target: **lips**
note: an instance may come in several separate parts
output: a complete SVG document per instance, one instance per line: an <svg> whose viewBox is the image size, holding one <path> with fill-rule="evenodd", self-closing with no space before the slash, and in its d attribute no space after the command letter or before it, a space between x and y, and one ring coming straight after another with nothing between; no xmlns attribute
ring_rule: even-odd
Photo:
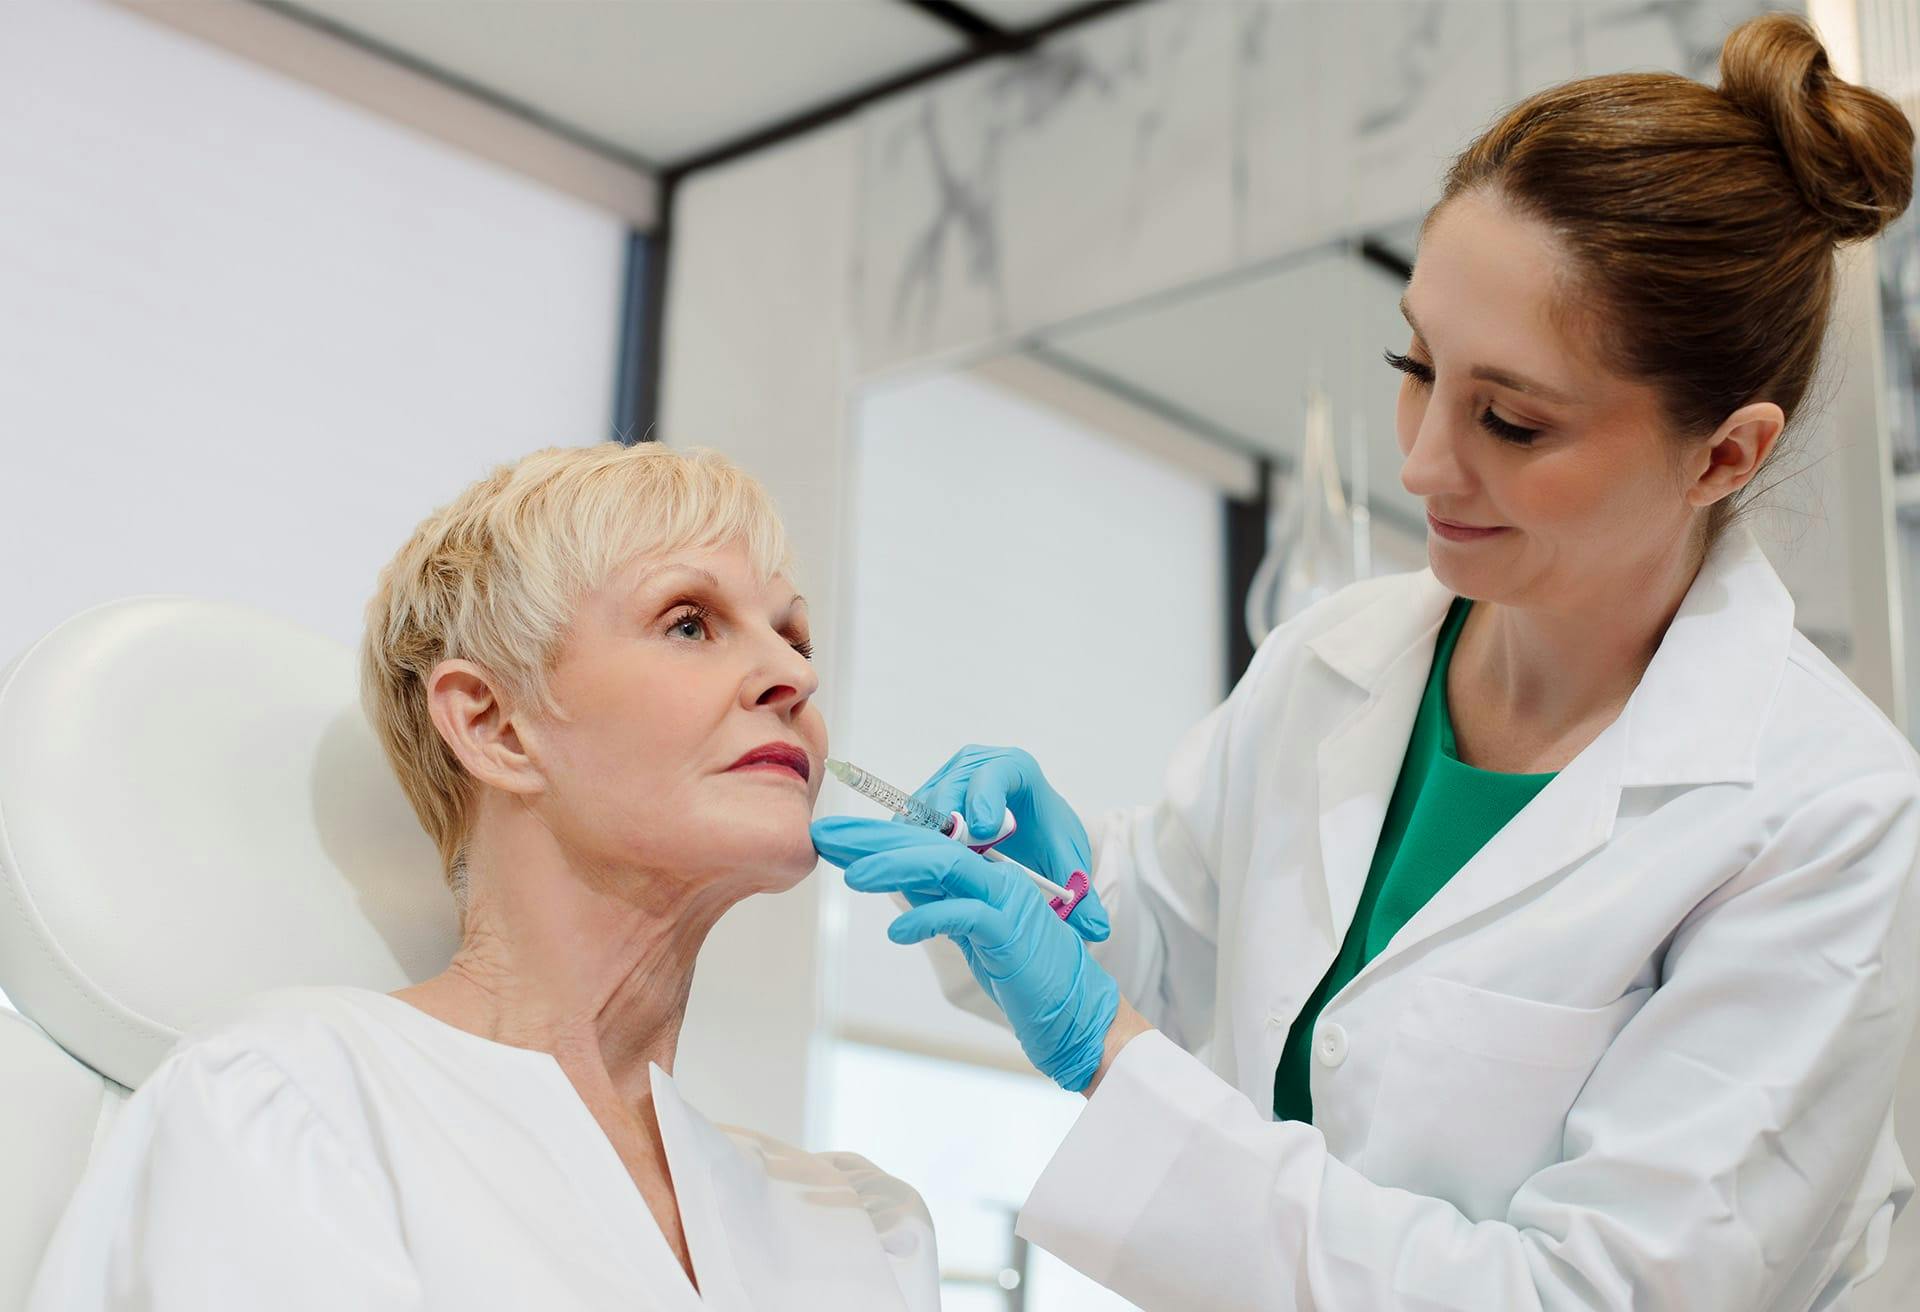
<svg viewBox="0 0 1920 1312"><path fill-rule="evenodd" d="M1428 511L1428 522L1431 529L1443 538L1455 541L1474 541L1489 538L1507 531L1506 526L1483 527L1463 524L1443 519Z"/></svg>
<svg viewBox="0 0 1920 1312"><path fill-rule="evenodd" d="M742 756L729 767L729 772L752 768L779 768L788 770L795 774L803 781L810 781L811 763L808 754L799 748L783 743L768 743L753 749Z"/></svg>

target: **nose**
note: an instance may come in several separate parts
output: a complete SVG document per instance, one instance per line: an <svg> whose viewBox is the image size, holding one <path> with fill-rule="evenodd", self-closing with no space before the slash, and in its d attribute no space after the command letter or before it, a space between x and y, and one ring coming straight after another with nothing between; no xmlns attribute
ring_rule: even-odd
<svg viewBox="0 0 1920 1312"><path fill-rule="evenodd" d="M819 680L815 667L783 638L776 634L770 639L768 656L759 663L743 688L743 701L749 708L771 708L787 716L796 714L805 707L818 688Z"/></svg>
<svg viewBox="0 0 1920 1312"><path fill-rule="evenodd" d="M1406 448L1401 473L1402 484L1409 494L1424 499L1461 496L1472 489L1472 479L1461 459L1460 438L1456 421L1448 416L1450 407L1437 404L1438 397L1421 413L1412 441Z"/></svg>

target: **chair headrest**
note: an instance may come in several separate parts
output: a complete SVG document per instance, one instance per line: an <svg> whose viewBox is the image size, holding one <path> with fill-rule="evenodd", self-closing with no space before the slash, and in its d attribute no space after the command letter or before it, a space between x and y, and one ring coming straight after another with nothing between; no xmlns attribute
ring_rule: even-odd
<svg viewBox="0 0 1920 1312"><path fill-rule="evenodd" d="M247 607L176 597L145 597L84 611L33 645L0 676L0 988L72 1055L126 1087L143 1081L181 1032L245 994L282 985L337 983L389 990L438 972L456 947L455 913L432 844L419 827L357 703L354 659L347 648L276 617Z"/></svg>

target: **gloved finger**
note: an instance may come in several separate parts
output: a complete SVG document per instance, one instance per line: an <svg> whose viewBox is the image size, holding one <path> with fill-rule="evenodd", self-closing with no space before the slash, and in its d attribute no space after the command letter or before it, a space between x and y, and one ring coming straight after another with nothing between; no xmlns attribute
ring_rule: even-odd
<svg viewBox="0 0 1920 1312"><path fill-rule="evenodd" d="M1021 807L1028 795L1028 771L1024 766L1033 760L1023 752L1006 752L978 764L967 776L963 804L957 807L965 818L971 834L981 841L991 839L998 831L1011 801L1017 819L1024 814L1030 822L1033 813L1031 807Z"/></svg>
<svg viewBox="0 0 1920 1312"><path fill-rule="evenodd" d="M984 840L998 831L1003 814L1010 809L1022 826L1000 849L1064 886L1074 871L1091 872L1091 852L1085 829L1070 807L1055 793L1031 754L1019 749L1005 749L977 765L966 778L965 803L943 809L960 809L968 820L969 830Z"/></svg>
<svg viewBox="0 0 1920 1312"><path fill-rule="evenodd" d="M954 752L927 780L923 788L931 785L937 780L967 766L974 760L979 749L975 744L967 744Z"/></svg>
<svg viewBox="0 0 1920 1312"><path fill-rule="evenodd" d="M916 891L923 896L973 896L1003 907L1032 889L1030 884L1012 868L989 862L964 846L927 829L861 817L833 816L816 820L811 828L817 852L846 871L848 885L862 892Z"/></svg>
<svg viewBox="0 0 1920 1312"><path fill-rule="evenodd" d="M956 845L936 832L914 825L897 824L889 820L852 816L826 816L813 822L810 830L816 850L823 859L843 868L864 856L916 847L943 848Z"/></svg>
<svg viewBox="0 0 1920 1312"><path fill-rule="evenodd" d="M916 790L914 797L942 813L963 812L969 778L982 765L1009 749L970 744L958 750ZM995 833L999 827L996 816Z"/></svg>
<svg viewBox="0 0 1920 1312"><path fill-rule="evenodd" d="M975 899L951 898L916 908L897 917L888 928L888 938L899 944L919 943L937 935L945 935L965 945L977 943L1003 943L1012 936L1011 920L997 908Z"/></svg>
<svg viewBox="0 0 1920 1312"><path fill-rule="evenodd" d="M960 811L964 803L971 767L964 767L959 770L935 775L914 797L942 815Z"/></svg>
<svg viewBox="0 0 1920 1312"><path fill-rule="evenodd" d="M902 863L895 854L876 854L853 861L844 870L843 879L849 888L859 893L900 893L912 901L941 900L949 895L940 880L940 872L921 863Z"/></svg>
<svg viewBox="0 0 1920 1312"><path fill-rule="evenodd" d="M910 846L860 857L845 867L844 878L849 887L864 893L899 892L931 897L975 897L1004 906L1020 892L1012 886L1012 879L960 844L939 838L936 846Z"/></svg>
<svg viewBox="0 0 1920 1312"><path fill-rule="evenodd" d="M1066 921L1086 942L1103 942L1110 936L1111 930L1110 920L1096 890L1090 887L1074 907Z"/></svg>
<svg viewBox="0 0 1920 1312"><path fill-rule="evenodd" d="M1075 871L1086 872L1091 878L1092 864L1090 849L1084 830L1063 803L1059 817L1052 823L1046 825L1033 838L1040 850L1034 854L1040 869L1056 882L1064 885ZM1087 898L1096 896L1090 889Z"/></svg>

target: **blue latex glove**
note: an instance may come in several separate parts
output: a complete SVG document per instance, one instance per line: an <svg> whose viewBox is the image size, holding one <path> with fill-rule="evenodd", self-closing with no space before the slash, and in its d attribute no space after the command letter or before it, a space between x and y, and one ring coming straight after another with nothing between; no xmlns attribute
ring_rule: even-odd
<svg viewBox="0 0 1920 1312"><path fill-rule="evenodd" d="M847 885L861 892L901 892L915 905L893 921L887 933L894 942L910 945L943 933L958 944L982 987L1007 1018L1026 1055L1040 1071L1071 1092L1082 1091L1098 1070L1106 1035L1117 1013L1119 994L1116 982L1091 956L1079 934L1061 920L1027 876L929 830L872 819L840 816L818 819L811 829L820 856L844 869Z"/></svg>
<svg viewBox="0 0 1920 1312"><path fill-rule="evenodd" d="M972 745L959 749L914 795L943 814L954 811L965 817L972 835L984 842L997 832L1004 812L1010 812L1017 823L1016 832L996 848L1064 887L1075 870L1092 874L1091 849L1087 831L1075 812L1049 784L1035 759L1022 749ZM1070 922L1088 941L1103 942L1111 933L1107 913L1091 889L1072 913Z"/></svg>

